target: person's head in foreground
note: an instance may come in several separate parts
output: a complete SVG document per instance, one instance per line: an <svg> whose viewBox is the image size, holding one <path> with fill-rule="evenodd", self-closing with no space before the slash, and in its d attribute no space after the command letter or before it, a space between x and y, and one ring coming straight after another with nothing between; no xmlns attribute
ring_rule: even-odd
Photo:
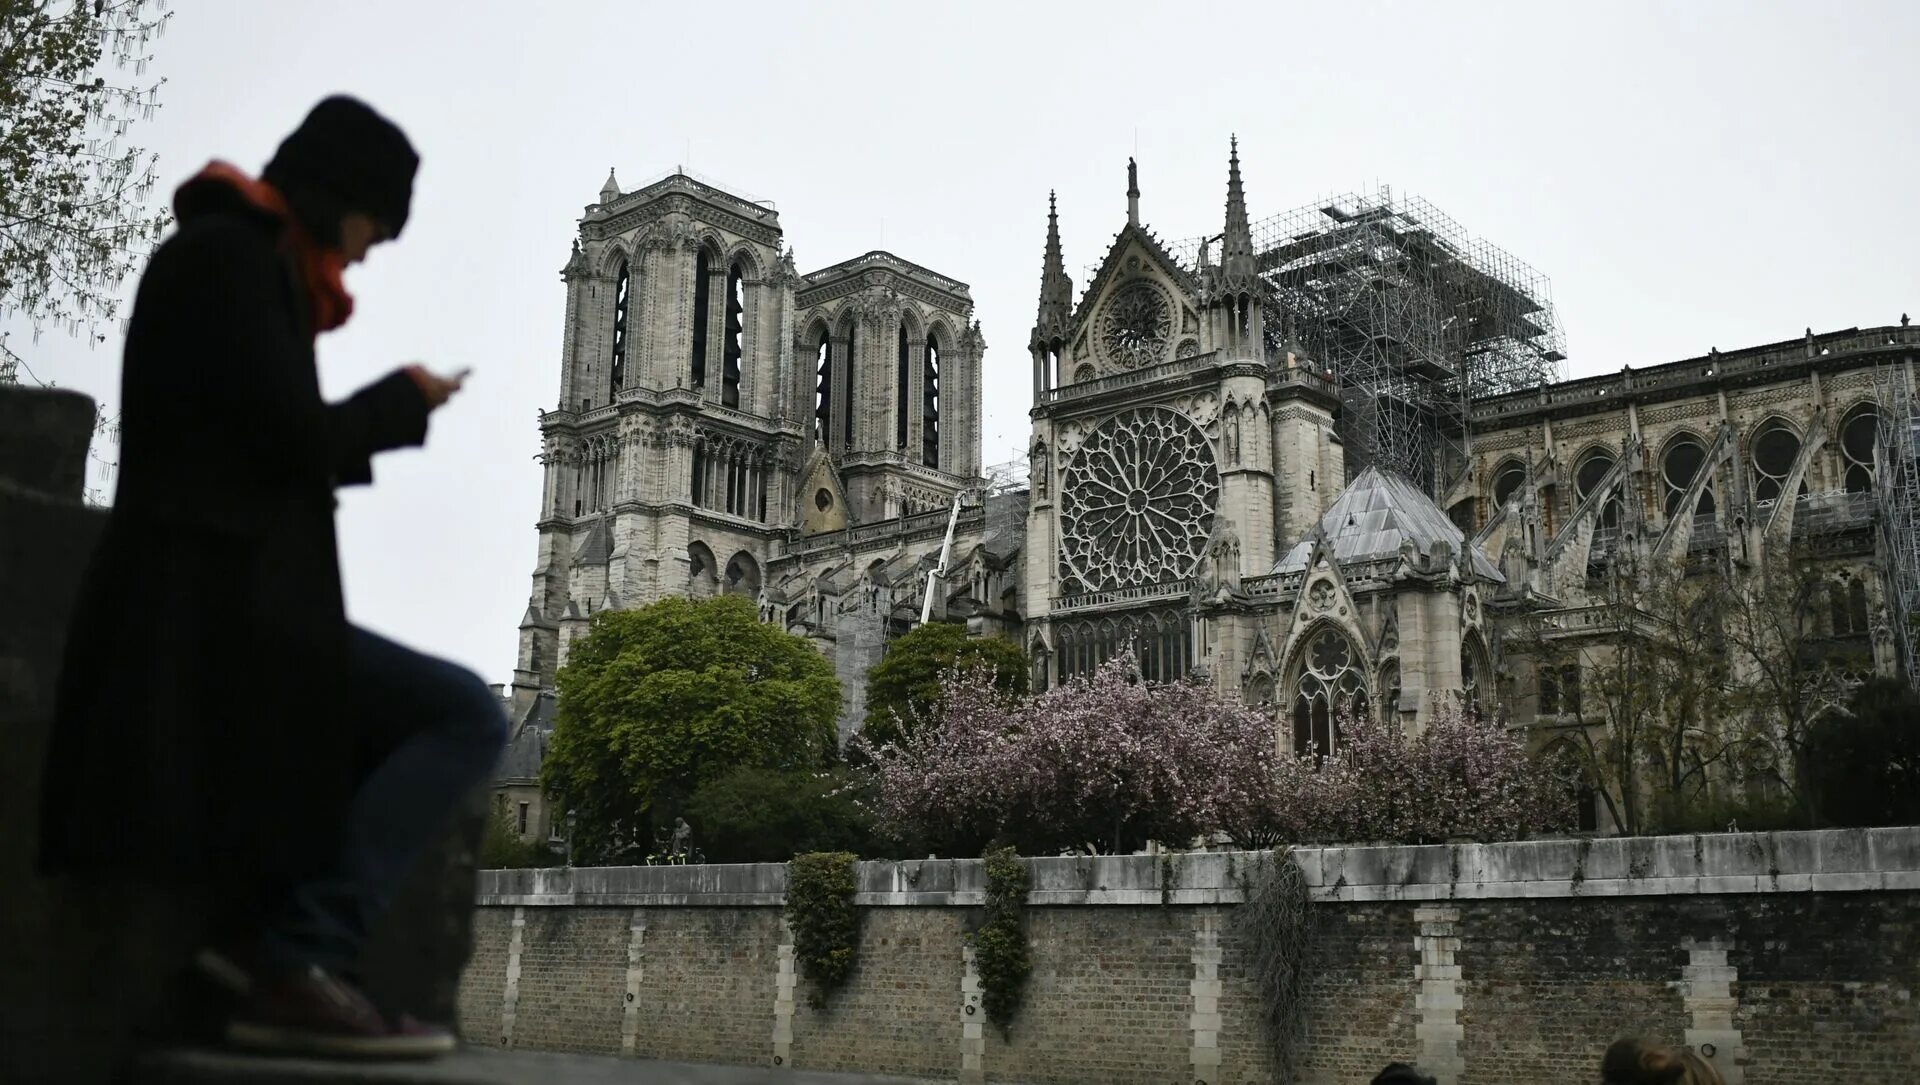
<svg viewBox="0 0 1920 1085"><path fill-rule="evenodd" d="M1638 1039L1624 1038L1611 1045L1603 1057L1601 1070L1603 1085L1724 1085L1722 1078L1710 1063L1689 1048L1654 1045Z"/></svg>

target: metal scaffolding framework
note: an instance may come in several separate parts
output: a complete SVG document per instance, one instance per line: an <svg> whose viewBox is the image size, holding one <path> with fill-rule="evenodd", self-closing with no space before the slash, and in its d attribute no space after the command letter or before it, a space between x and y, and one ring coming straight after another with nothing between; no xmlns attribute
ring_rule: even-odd
<svg viewBox="0 0 1920 1085"><path fill-rule="evenodd" d="M1530 388L1564 378L1565 352L1545 277L1512 255L1467 231L1426 201L1381 190L1341 194L1251 224L1258 269L1268 291L1265 303L1269 354L1297 349L1338 380L1343 405L1340 426L1350 478L1369 463L1391 468L1440 499L1467 469L1467 404L1472 398ZM1171 245L1172 253L1193 269L1205 261L1212 238Z"/></svg>
<svg viewBox="0 0 1920 1085"><path fill-rule="evenodd" d="M1920 686L1920 630L1913 624L1920 619L1920 457L1920 403L1916 399L1907 362L1895 359L1879 367L1876 373L1878 426L1875 456L1875 489L1880 509L1879 523L1887 578L1888 600L1899 658L1908 681Z"/></svg>

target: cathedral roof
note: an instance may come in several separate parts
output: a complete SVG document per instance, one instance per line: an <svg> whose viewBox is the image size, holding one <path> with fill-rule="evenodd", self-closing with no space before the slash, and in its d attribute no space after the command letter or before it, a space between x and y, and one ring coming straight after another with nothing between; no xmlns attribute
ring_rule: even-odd
<svg viewBox="0 0 1920 1085"><path fill-rule="evenodd" d="M572 560L574 565L605 565L609 563L612 549L611 533L608 528L608 518L603 515L596 518L587 533L585 538L576 548Z"/></svg>
<svg viewBox="0 0 1920 1085"><path fill-rule="evenodd" d="M1399 475L1370 466L1341 491L1318 525L1338 564L1397 557L1409 542L1416 554L1432 554L1436 543L1445 543L1453 555L1468 550L1475 575L1499 582L1505 578L1479 548L1468 546L1463 532L1425 493ZM1301 571L1307 566L1315 541L1310 537L1297 543L1272 569L1277 573Z"/></svg>
<svg viewBox="0 0 1920 1085"><path fill-rule="evenodd" d="M539 776L548 741L554 726L555 693L550 690L539 692L518 724L493 776L499 780L535 778Z"/></svg>

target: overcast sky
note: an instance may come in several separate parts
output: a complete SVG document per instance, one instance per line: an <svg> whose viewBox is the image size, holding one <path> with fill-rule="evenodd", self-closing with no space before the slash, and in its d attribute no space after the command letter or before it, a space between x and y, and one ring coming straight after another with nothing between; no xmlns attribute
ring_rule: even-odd
<svg viewBox="0 0 1920 1085"><path fill-rule="evenodd" d="M625 188L684 163L746 195L774 200L803 272L881 247L970 284L988 344L984 462L1012 459L1025 442L1029 369L1023 346L1034 315L1049 188L1058 188L1068 268L1078 288L1125 217L1125 159L1139 158L1143 219L1167 240L1220 229L1229 134L1238 131L1250 209L1256 218L1336 192L1383 183L1422 197L1550 277L1576 376L1828 330L1890 323L1920 308L1916 232L1919 3L1510 5L1199 3L712 4L177 0L171 31L155 45L164 109L135 135L159 154L163 192L214 156L256 171L317 98L339 90L364 96L408 130L424 158L406 236L348 277L359 304L351 325L320 340L322 383L337 397L407 360L475 371L468 390L435 417L427 449L382 458L375 488L345 494L340 520L349 610L359 622L507 681L535 557L537 409L557 401L564 263L577 218L614 166ZM117 401L118 338L92 350L52 334L25 352L39 378Z"/></svg>

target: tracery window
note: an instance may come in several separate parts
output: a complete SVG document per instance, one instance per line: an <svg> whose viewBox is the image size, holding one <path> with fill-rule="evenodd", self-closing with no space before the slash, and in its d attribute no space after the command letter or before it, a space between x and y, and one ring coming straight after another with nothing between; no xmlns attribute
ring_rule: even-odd
<svg viewBox="0 0 1920 1085"><path fill-rule="evenodd" d="M1828 585L1832 631L1834 636L1844 636L1866 634L1869 630L1869 613L1864 582L1856 577L1844 575Z"/></svg>
<svg viewBox="0 0 1920 1085"><path fill-rule="evenodd" d="M1696 437L1688 436L1680 438L1667 446L1666 455L1660 457L1660 479L1667 492L1661 507L1670 521L1680 509L1680 501L1687 496L1687 489L1707 466L1707 450ZM1693 515L1699 519L1713 516L1713 488L1710 484L1700 492L1700 502L1693 507Z"/></svg>
<svg viewBox="0 0 1920 1085"><path fill-rule="evenodd" d="M1871 493L1875 482L1874 453L1877 438L1877 411L1872 404L1864 404L1848 415L1841 428L1840 439L1842 458L1844 489L1850 493Z"/></svg>
<svg viewBox="0 0 1920 1085"><path fill-rule="evenodd" d="M1517 460L1510 460L1500 465L1494 474L1493 493L1494 505L1496 509L1503 509L1508 502L1520 489L1525 479L1525 466Z"/></svg>
<svg viewBox="0 0 1920 1085"><path fill-rule="evenodd" d="M1101 311L1099 330L1101 344L1108 359L1130 368L1159 362L1165 357L1172 330L1171 309L1163 292L1151 282L1138 280L1121 288L1110 297Z"/></svg>
<svg viewBox="0 0 1920 1085"><path fill-rule="evenodd" d="M1188 417L1166 408L1149 407L1127 410L1100 423L1075 452L1060 486L1063 529L1060 562L1061 589L1068 594L1156 584L1192 575L1212 530L1220 479L1211 441Z"/></svg>
<svg viewBox="0 0 1920 1085"><path fill-rule="evenodd" d="M1615 464L1615 457L1608 449L1596 449L1583 456L1575 470L1574 490L1576 507L1598 489ZM1617 489L1604 499L1596 519L1597 526L1607 529L1618 529L1621 517L1621 503Z"/></svg>
<svg viewBox="0 0 1920 1085"><path fill-rule="evenodd" d="M1769 419L1757 429L1751 443L1750 454L1754 470L1754 496L1757 503L1770 503L1778 500L1799 456L1801 445L1799 435L1781 419ZM1800 488L1801 493L1805 492L1804 480Z"/></svg>
<svg viewBox="0 0 1920 1085"><path fill-rule="evenodd" d="M1128 650L1135 654L1142 678L1153 683L1173 682L1187 675L1193 647L1192 623L1184 612L1171 609L1158 609L1059 622L1053 627L1061 680L1087 675Z"/></svg>
<svg viewBox="0 0 1920 1085"><path fill-rule="evenodd" d="M1368 712L1368 698L1357 652L1348 638L1331 626L1323 626L1310 639L1304 650L1294 688L1293 721L1295 753L1326 757L1338 747L1338 716L1342 711Z"/></svg>

